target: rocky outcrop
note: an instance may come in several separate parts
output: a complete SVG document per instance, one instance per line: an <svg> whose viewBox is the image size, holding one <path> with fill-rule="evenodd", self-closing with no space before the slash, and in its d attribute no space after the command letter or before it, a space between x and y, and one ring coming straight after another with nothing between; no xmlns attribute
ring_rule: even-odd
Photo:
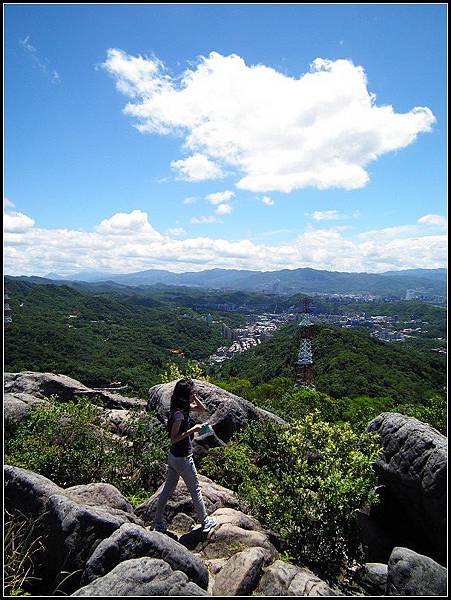
<svg viewBox="0 0 451 600"><path fill-rule="evenodd" d="M388 564L386 596L447 596L447 570L429 557L419 554L406 548L397 547L393 551Z"/></svg>
<svg viewBox="0 0 451 600"><path fill-rule="evenodd" d="M49 373L44 373L29 371L15 373L4 373L4 392L8 394L11 393L25 393L37 399L44 399L53 396L57 396L60 401L76 400L78 397L84 396L91 399L96 398L100 400L106 408L113 409L127 409L135 407L144 408L146 404L146 401L136 398L129 398L113 392L93 389L86 386L74 379L64 375Z"/></svg>
<svg viewBox="0 0 451 600"><path fill-rule="evenodd" d="M43 586L54 581L62 571L74 572L73 576L67 581L65 591L72 591L77 588L81 573L87 560L100 541L108 537L125 522L143 525L142 521L134 515L128 502L115 487L105 484L93 484L65 489L58 486L48 479L28 470L6 465L4 469L5 487L5 506L12 513L18 511L33 518L35 522L36 536L42 536L43 547L36 559L36 576L41 577Z"/></svg>
<svg viewBox="0 0 451 600"><path fill-rule="evenodd" d="M259 596L335 596L339 595L323 581L308 569L300 567L278 560L266 569L254 594Z"/></svg>
<svg viewBox="0 0 451 600"><path fill-rule="evenodd" d="M124 524L110 536L99 544L88 560L82 578L82 584L89 583L113 570L118 564L133 558L140 558L145 556L164 560L173 570L183 571L189 579L205 590L208 586L208 571L203 561L196 557L180 543L161 533L148 530L142 527L131 524Z"/></svg>
<svg viewBox="0 0 451 600"><path fill-rule="evenodd" d="M383 453L376 463L375 467L381 483L386 486L388 493L385 502L393 501L385 512L391 514L397 514L399 522L407 523L411 534L416 533L417 547L424 547L428 554L440 561L444 559L446 552L446 517L447 497L446 493L447 439L436 430L414 418L395 413L382 413L368 425L368 431L379 433L383 446Z"/></svg>
<svg viewBox="0 0 451 600"><path fill-rule="evenodd" d="M239 508L239 502L235 493L230 490L215 483L210 479L199 474L199 480L206 509L209 514L222 507ZM197 518L191 496L187 489L185 484L181 478L180 479L175 490L167 504L165 513L167 522L171 524L173 518L179 513L183 513L197 520ZM136 508L135 512L144 522L147 526L153 524L153 520L159 495L163 487L164 483L158 489L147 501Z"/></svg>
<svg viewBox="0 0 451 600"><path fill-rule="evenodd" d="M259 522L239 511L230 509L221 509L212 513L218 522L218 526L207 535L203 533L201 527L197 527L179 538L180 542L192 551L198 553L206 559L229 558L235 553L249 548L260 547L268 551L273 559L278 553L271 541L270 533L264 530Z"/></svg>
<svg viewBox="0 0 451 600"><path fill-rule="evenodd" d="M131 559L120 563L106 575L97 579L76 591L72 596L101 597L115 596L119 597L130 596L209 596L207 592L194 583L190 581L184 573L172 570L166 561L144 557L143 558Z"/></svg>
<svg viewBox="0 0 451 600"><path fill-rule="evenodd" d="M201 423L208 419L214 433L197 436L193 443L193 451L195 455L201 455L206 453L208 449L228 442L234 433L242 428L245 420L255 420L260 421L272 419L281 424L285 423L281 418L267 411L260 409L247 400L205 381L193 380L196 394L208 408L208 415L202 412L193 411L191 416L196 423ZM147 408L155 410L162 423L166 423L169 412L171 397L177 380L167 383L154 386L149 390Z"/></svg>
<svg viewBox="0 0 451 600"><path fill-rule="evenodd" d="M387 564L379 563L365 563L358 571L356 574L356 579L361 586L369 595L378 596L384 596L386 592L388 572L388 568Z"/></svg>
<svg viewBox="0 0 451 600"><path fill-rule="evenodd" d="M81 504L92 506L100 506L107 507L124 511L133 515L133 510L130 503L118 490L115 486L107 483L91 483L89 484L73 486L65 489L64 494L69 496L73 500Z"/></svg>
<svg viewBox="0 0 451 600"><path fill-rule="evenodd" d="M258 583L261 572L264 565L270 563L272 557L269 551L260 547L253 547L240 552L235 553L225 564L215 579L212 591L214 596L250 596Z"/></svg>

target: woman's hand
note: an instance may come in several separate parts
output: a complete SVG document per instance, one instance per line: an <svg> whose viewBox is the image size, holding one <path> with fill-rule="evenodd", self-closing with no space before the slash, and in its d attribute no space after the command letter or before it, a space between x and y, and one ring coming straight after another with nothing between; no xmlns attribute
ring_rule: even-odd
<svg viewBox="0 0 451 600"><path fill-rule="evenodd" d="M191 396L191 400L193 401L190 405L191 409L198 410L208 411L208 409L205 405L197 396L193 391Z"/></svg>
<svg viewBox="0 0 451 600"><path fill-rule="evenodd" d="M195 424L191 429L192 432L195 433L199 432L202 428L202 425L200 424Z"/></svg>

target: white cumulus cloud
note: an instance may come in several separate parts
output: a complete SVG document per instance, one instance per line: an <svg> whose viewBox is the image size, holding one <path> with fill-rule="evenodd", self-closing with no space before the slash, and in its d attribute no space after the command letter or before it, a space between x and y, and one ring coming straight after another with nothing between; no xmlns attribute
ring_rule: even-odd
<svg viewBox="0 0 451 600"><path fill-rule="evenodd" d="M261 199L261 201L264 205L269 206L270 206L274 205L274 201L268 196L263 196Z"/></svg>
<svg viewBox="0 0 451 600"><path fill-rule="evenodd" d="M185 159L183 159L171 162L171 167L179 173L180 178L188 181L195 182L223 178L224 174L220 167L206 156L200 153L197 153Z"/></svg>
<svg viewBox="0 0 451 600"><path fill-rule="evenodd" d="M227 202L235 196L234 192L229 190L224 190L226 191L208 194L206 197L207 201L215 205Z"/></svg>
<svg viewBox="0 0 451 600"><path fill-rule="evenodd" d="M154 268L178 271L225 268L269 270L309 267L317 269L376 272L412 268L437 268L446 266L447 248L447 237L443 231L440 235L427 233L431 230L417 224L375 230L354 238L346 237L342 229L336 227L327 229L311 227L284 243L256 243L247 238L234 241L203 236L174 239L179 232L174 230L164 235L157 232L149 222L147 214L141 210L128 213L119 213L105 220L91 232L66 229L48 229L31 226L34 220L21 213L6 216L16 217L12 227L4 232L4 272L15 275L44 275L50 272L70 274L89 269L119 273L124 273ZM205 224L218 222L215 216L193 217L192 223Z"/></svg>
<svg viewBox="0 0 451 600"><path fill-rule="evenodd" d="M153 228L148 221L148 214L140 210L134 210L129 213L116 213L111 218L103 220L96 228L99 233L103 233L116 235L127 236L131 234L145 234L156 239L160 239L163 236Z"/></svg>
<svg viewBox="0 0 451 600"><path fill-rule="evenodd" d="M185 148L195 153L188 159L171 163L185 178L195 181L216 177L227 168L239 176L237 187L255 192L289 192L304 187L357 189L365 186L370 179L365 167L386 153L401 149L414 142L419 133L430 131L436 119L428 107L414 107L407 113L397 113L391 105L377 105L375 95L369 91L365 69L343 58L335 61L318 58L313 61L308 71L299 77L292 77L261 64L249 65L237 54L225 56L213 51L179 76L170 76L159 59L132 56L119 49L110 49L102 66L115 80L118 89L130 99L123 112L134 119L134 125L143 133L180 135Z"/></svg>
<svg viewBox="0 0 451 600"><path fill-rule="evenodd" d="M20 212L14 212L10 213L4 213L4 233L20 233L25 231L29 229L34 226L35 222L33 219L24 214Z"/></svg>
<svg viewBox="0 0 451 600"><path fill-rule="evenodd" d="M226 203L224 203L218 205L215 211L216 214L221 215L226 215L231 213L232 211L232 206Z"/></svg>
<svg viewBox="0 0 451 600"><path fill-rule="evenodd" d="M427 214L420 218L416 221L421 225L423 225L445 227L447 226L447 222L445 217L437 214Z"/></svg>

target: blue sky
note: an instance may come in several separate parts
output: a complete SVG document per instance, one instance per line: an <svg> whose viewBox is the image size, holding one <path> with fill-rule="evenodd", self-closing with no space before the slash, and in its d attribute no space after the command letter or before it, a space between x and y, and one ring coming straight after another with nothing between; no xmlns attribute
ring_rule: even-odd
<svg viewBox="0 0 451 600"><path fill-rule="evenodd" d="M446 5L14 5L5 5L5 271L14 274L70 273L91 269L121 273L157 267L177 271L217 267L269 269L305 267L374 272L391 269L445 266L446 102Z"/></svg>

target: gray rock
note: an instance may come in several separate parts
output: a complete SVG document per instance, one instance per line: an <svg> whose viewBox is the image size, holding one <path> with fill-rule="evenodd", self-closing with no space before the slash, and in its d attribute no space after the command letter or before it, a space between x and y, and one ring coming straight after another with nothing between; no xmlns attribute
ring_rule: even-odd
<svg viewBox="0 0 451 600"><path fill-rule="evenodd" d="M52 494L57 494L64 493L64 490L47 478L40 475L29 470L8 465L4 465L4 484L5 504L7 509L11 511L18 510L29 516L36 518L45 511L48 500Z"/></svg>
<svg viewBox="0 0 451 600"><path fill-rule="evenodd" d="M105 483L93 483L85 485L74 486L64 489L45 477L28 469L6 465L4 465L5 498L6 506L12 510L16 509L35 518L42 514L47 508L47 503L50 497L55 494L65 496L80 504L116 509L133 514L132 506L124 496L113 485Z"/></svg>
<svg viewBox="0 0 451 600"><path fill-rule="evenodd" d="M15 393L4 393L4 414L5 424L11 423L13 424L18 423L26 417L30 411L31 408L36 405L46 405L50 406L49 402L25 392L17 392Z"/></svg>
<svg viewBox="0 0 451 600"><path fill-rule="evenodd" d="M239 502L237 496L230 490L215 483L209 478L200 475L198 476L206 509L209 514L220 508L226 507L235 508L239 508ZM169 500L166 507L166 517L169 524L177 513L183 512L197 521L197 517L191 497L181 477L173 494ZM158 488L156 493L144 503L135 509L135 513L148 525L152 524L159 496L164 484Z"/></svg>
<svg viewBox="0 0 451 600"><path fill-rule="evenodd" d="M61 400L71 400L75 398L77 394L89 393L90 388L71 378L64 375L49 373L45 373L27 371L16 373L5 373L4 380L4 392L24 392L39 398L46 398L54 395L58 396Z"/></svg>
<svg viewBox="0 0 451 600"><path fill-rule="evenodd" d="M271 561L271 554L268 550L258 547L253 547L237 553L232 556L218 573L215 579L212 592L214 596L245 596L250 595L257 585L263 565Z"/></svg>
<svg viewBox="0 0 451 600"><path fill-rule="evenodd" d="M95 390L84 385L78 381L65 375L49 373L44 373L29 371L15 373L5 373L4 378L4 393L26 393L41 399L47 398L54 395L61 401L75 400L80 397L84 396L92 399L96 398L102 401L105 407L113 409L138 407L143 408L147 405L145 401L137 398L128 398L115 393L105 391Z"/></svg>
<svg viewBox="0 0 451 600"><path fill-rule="evenodd" d="M132 559L122 562L106 575L95 580L91 583L77 590L72 596L102 597L109 596L208 596L207 592L189 580L185 574L179 571L173 571L166 561L144 557L145 558Z"/></svg>
<svg viewBox="0 0 451 600"><path fill-rule="evenodd" d="M219 387L204 381L194 380L195 392L208 409L209 416L202 412L193 411L191 416L195 422L201 423L207 420L212 427L214 434L207 434L203 436L196 436L193 442L193 451L195 455L203 455L210 448L228 442L234 433L241 429L247 419L260 421L272 419L281 424L286 423L281 418L267 411L262 410L246 400ZM177 381L167 383L154 386L149 390L147 409L155 409L162 423L166 423L169 412L171 396Z"/></svg>
<svg viewBox="0 0 451 600"><path fill-rule="evenodd" d="M120 563L133 558L140 558L144 556L161 559L168 563L173 570L179 570L186 574L188 578L205 590L208 585L208 570L203 561L196 557L180 543L161 533L154 531L150 532L139 526L125 523L99 544L88 560L82 578L82 584L90 583L96 579L105 575Z"/></svg>
<svg viewBox="0 0 451 600"><path fill-rule="evenodd" d="M194 552L199 552L204 558L211 559L229 557L236 553L252 547L261 547L268 550L273 559L277 556L277 551L271 542L269 534L263 530L259 523L256 531L254 528L254 520L240 512L230 510L228 515L223 513L217 516L215 512L213 515L218 521L218 526L207 534L203 533L201 527L196 528L179 538L180 543L181 543ZM242 526L236 525L235 522L240 522Z"/></svg>
<svg viewBox="0 0 451 600"><path fill-rule="evenodd" d="M124 523L133 523L142 525L139 519L128 513L111 507L87 506L79 504L66 496L58 494L50 496L48 500L42 522L42 527L44 547L44 556L41 560L42 571L38 574L46 581L51 581L65 570L74 574L60 589L65 593L69 593L77 589L81 575L87 561L99 543L110 535Z"/></svg>
<svg viewBox="0 0 451 600"><path fill-rule="evenodd" d="M130 503L119 491L115 486L107 483L100 482L74 486L65 489L65 494L78 503L93 506L98 506L109 507L133 514L133 509Z"/></svg>
<svg viewBox="0 0 451 600"><path fill-rule="evenodd" d="M335 596L339 595L334 591L323 581L306 568L301 568L291 581L286 594L288 596Z"/></svg>
<svg viewBox="0 0 451 600"><path fill-rule="evenodd" d="M386 595L391 596L447 596L447 569L428 557L417 553L409 549L397 547L393 551L388 564L388 570Z"/></svg>
<svg viewBox="0 0 451 600"><path fill-rule="evenodd" d="M379 563L365 563L358 571L356 574L356 579L365 591L372 595L381 596L385 595L387 583L388 569L387 564Z"/></svg>
<svg viewBox="0 0 451 600"><path fill-rule="evenodd" d="M379 433L383 446L383 455L376 461L376 468L379 478L399 504L407 520L418 534L418 538L420 545L422 539L427 541L434 556L443 561L446 554L446 530L447 498L446 494L447 446L447 439L436 430L414 418L395 413L383 413L368 425L368 430Z"/></svg>
<svg viewBox="0 0 451 600"><path fill-rule="evenodd" d="M263 575L256 590L256 595L269 596L285 596L293 578L299 572L300 568L280 560L277 560L265 570Z"/></svg>
<svg viewBox="0 0 451 600"><path fill-rule="evenodd" d="M128 425L130 421L131 413L126 409L108 409L106 412L106 416L108 420L110 431L118 435L122 436L126 434Z"/></svg>
<svg viewBox="0 0 451 600"><path fill-rule="evenodd" d="M172 520L171 524L171 528L178 532L185 533L191 530L196 524L195 520L189 516L183 513L178 513Z"/></svg>
<svg viewBox="0 0 451 600"><path fill-rule="evenodd" d="M68 581L65 590L74 590L86 561L99 542L110 535L124 523L133 523L144 526L142 521L131 513L116 507L121 506L128 509L129 504L115 488L107 484L80 486L65 490L46 478L29 470L5 465L4 469L5 491L5 507L13 512L19 511L35 520L36 534L42 536L43 546L36 558L36 576L41 577L44 586L53 582L64 569L75 573Z"/></svg>

